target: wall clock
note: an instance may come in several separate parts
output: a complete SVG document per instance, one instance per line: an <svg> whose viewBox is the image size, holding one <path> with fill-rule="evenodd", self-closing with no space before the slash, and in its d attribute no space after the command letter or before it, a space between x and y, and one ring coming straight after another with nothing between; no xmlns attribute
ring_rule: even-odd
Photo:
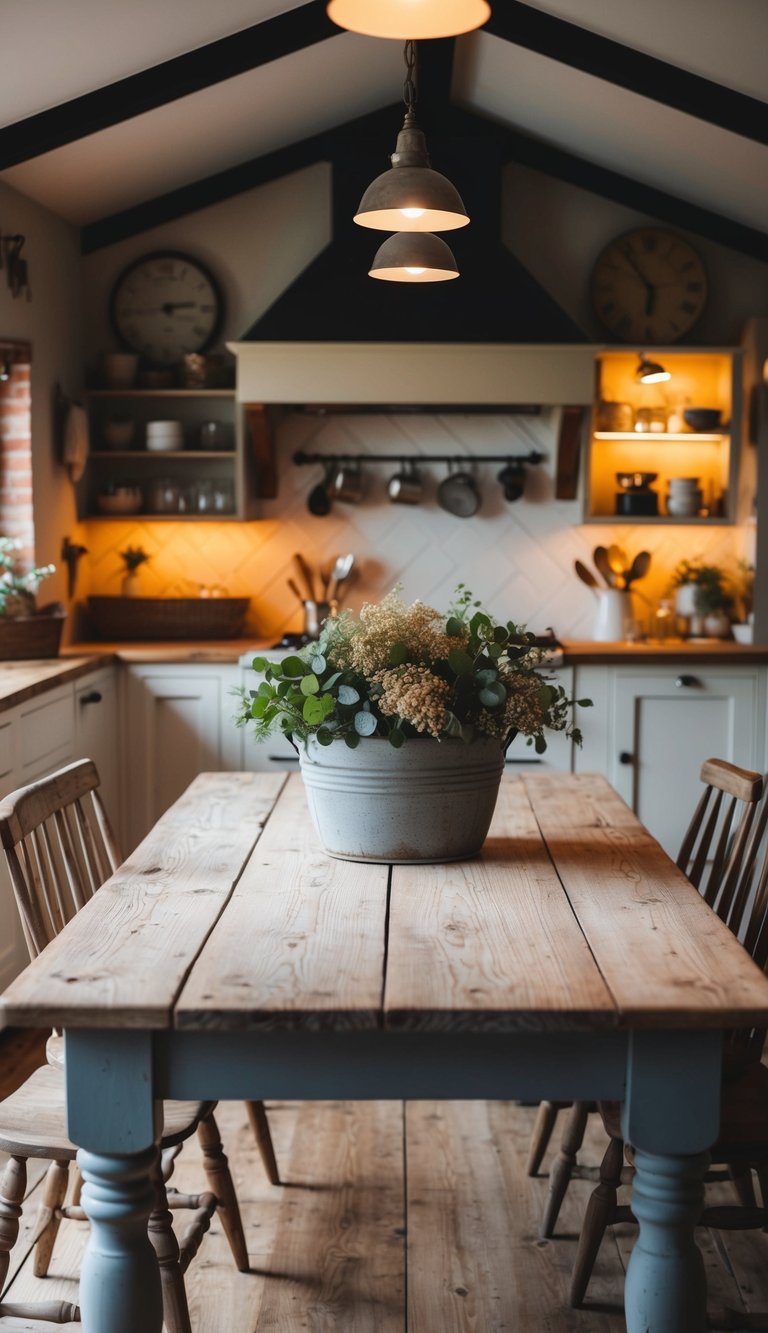
<svg viewBox="0 0 768 1333"><path fill-rule="evenodd" d="M680 339L691 329L702 313L707 297L707 276L702 260L690 244L675 233L662 227L647 226L624 233L609 244L598 257L591 277L591 299L595 313L608 330L620 341L646 344L671 343Z"/></svg>
<svg viewBox="0 0 768 1333"><path fill-rule="evenodd" d="M197 259L181 252L157 251L141 257L126 268L115 281L110 298L110 317L113 328L122 345L140 354L154 365L168 365L180 361L185 354L202 351L212 344L219 330L223 314L223 298L217 282L206 266Z"/></svg>

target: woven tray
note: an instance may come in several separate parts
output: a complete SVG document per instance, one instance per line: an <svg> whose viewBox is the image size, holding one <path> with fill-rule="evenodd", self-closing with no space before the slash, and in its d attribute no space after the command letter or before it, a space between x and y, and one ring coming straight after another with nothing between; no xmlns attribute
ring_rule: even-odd
<svg viewBox="0 0 768 1333"><path fill-rule="evenodd" d="M88 600L95 634L104 640L167 640L221 638L237 638L241 633L250 598L168 598L105 596L91 596Z"/></svg>
<svg viewBox="0 0 768 1333"><path fill-rule="evenodd" d="M66 617L64 612L60 614L38 614L19 619L8 619L0 616L0 660L18 660L54 658L58 656L63 625Z"/></svg>

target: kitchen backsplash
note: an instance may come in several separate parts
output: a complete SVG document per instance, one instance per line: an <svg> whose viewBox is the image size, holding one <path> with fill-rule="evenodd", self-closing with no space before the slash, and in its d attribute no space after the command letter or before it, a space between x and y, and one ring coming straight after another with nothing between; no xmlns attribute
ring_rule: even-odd
<svg viewBox="0 0 768 1333"><path fill-rule="evenodd" d="M190 523L127 521L88 524L89 569L78 592L118 594L123 570L119 551L140 544L152 557L140 572L145 595L186 595L216 584L233 594L252 597L248 630L270 639L301 626L301 610L288 587L293 553L300 550L315 567L339 553L354 552L357 566L345 603L357 609L364 600L376 600L399 581L408 600L419 598L442 608L448 605L458 582L462 581L497 615L525 622L539 633L550 625L562 639L590 638L595 606L594 594L577 580L572 564L577 557L590 564L594 545L615 541L632 555L644 548L652 553L651 573L636 586L653 604L665 593L671 571L681 558L699 555L732 569L740 556L750 554L751 528L582 525L582 501L564 502L553 499L559 412L551 411L538 416L401 414L318 416L289 413L278 428L279 499L262 503L263 519L249 523ZM327 518L308 514L307 495L323 476L320 468L294 466L291 455L298 449L323 453L391 454L392 464L363 467L364 493L359 505L335 502ZM475 517L456 518L439 507L435 491L448 472L444 464L428 463L431 454L480 455L498 455L498 464L473 466L482 501ZM423 459L424 501L417 506L393 503L387 496L387 481L399 468L399 459L413 453ZM548 455L545 464L527 469L525 498L508 504L496 476L507 456L533 449ZM649 606L638 596L635 612L642 618Z"/></svg>

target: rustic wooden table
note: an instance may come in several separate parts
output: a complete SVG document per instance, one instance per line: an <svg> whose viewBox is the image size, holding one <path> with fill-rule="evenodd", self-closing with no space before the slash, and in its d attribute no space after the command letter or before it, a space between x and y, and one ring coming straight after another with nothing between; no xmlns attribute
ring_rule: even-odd
<svg viewBox="0 0 768 1333"><path fill-rule="evenodd" d="M308 822L300 777L231 773L200 775L108 883L2 997L2 1020L9 1025L60 1025L66 1032L69 1126L86 1182L82 1201L93 1223L80 1283L85 1333L161 1333L162 1312L154 1253L145 1236L159 1099L612 1098L624 1100L624 1136L636 1147L633 1206L641 1227L627 1275L625 1299L628 1333L703 1333L706 1279L693 1237L708 1149L718 1131L721 1030L731 1024L768 1024L768 982L603 778L554 774L505 778L489 838L480 857L464 863L394 867L333 861L320 852Z"/></svg>

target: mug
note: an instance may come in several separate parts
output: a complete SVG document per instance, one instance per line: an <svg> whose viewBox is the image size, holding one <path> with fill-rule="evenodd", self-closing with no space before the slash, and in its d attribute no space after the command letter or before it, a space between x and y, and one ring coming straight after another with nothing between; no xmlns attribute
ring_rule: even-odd
<svg viewBox="0 0 768 1333"><path fill-rule="evenodd" d="M390 500L396 503L417 504L421 502L423 487L421 477L415 463L409 462L403 466L402 470L394 475L389 481L387 489Z"/></svg>
<svg viewBox="0 0 768 1333"><path fill-rule="evenodd" d="M331 498L349 503L358 503L362 496L362 472L359 464L353 464L346 462L339 465L332 479L329 490Z"/></svg>
<svg viewBox="0 0 768 1333"><path fill-rule="evenodd" d="M438 486L437 496L439 504L448 512L459 517L470 517L476 513L480 505L480 497L472 474L464 470L449 474Z"/></svg>

